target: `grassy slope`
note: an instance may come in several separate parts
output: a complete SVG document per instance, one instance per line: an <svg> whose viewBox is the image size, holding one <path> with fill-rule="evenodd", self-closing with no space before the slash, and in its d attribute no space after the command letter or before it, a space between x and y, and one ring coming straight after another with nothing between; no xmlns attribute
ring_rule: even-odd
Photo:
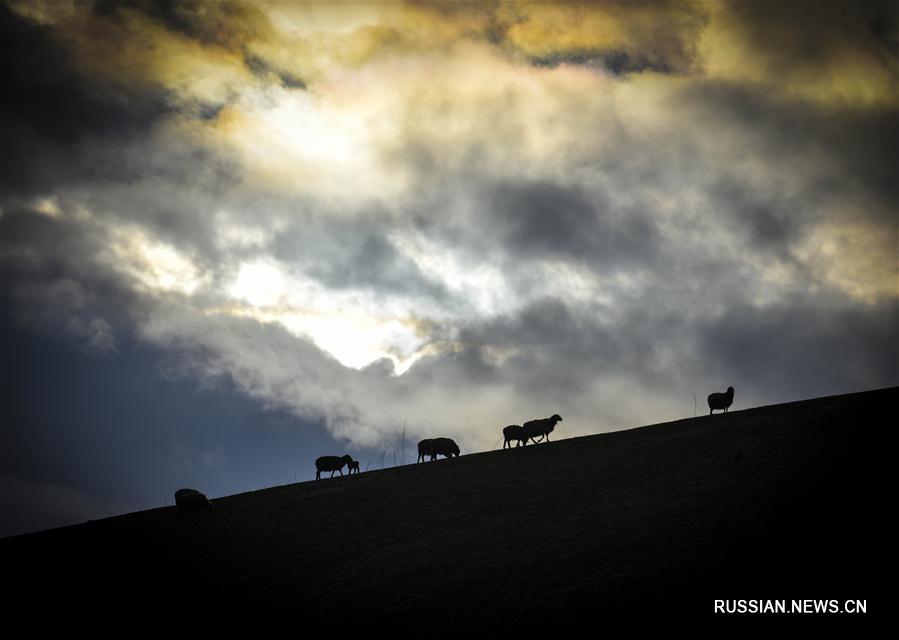
<svg viewBox="0 0 899 640"><path fill-rule="evenodd" d="M293 613L433 617L436 610L456 621L498 621L508 615L521 622L532 616L611 614L638 610L708 615L713 598L869 598L880 553L876 490L879 484L872 443L899 391L895 388L707 416L614 433L570 439L513 450L466 455L456 459L279 487L217 499L214 512L179 521L170 507L0 541L6 579L22 586L15 598L76 605L100 602L150 611L180 599L222 608L236 602L246 609L283 605Z"/></svg>

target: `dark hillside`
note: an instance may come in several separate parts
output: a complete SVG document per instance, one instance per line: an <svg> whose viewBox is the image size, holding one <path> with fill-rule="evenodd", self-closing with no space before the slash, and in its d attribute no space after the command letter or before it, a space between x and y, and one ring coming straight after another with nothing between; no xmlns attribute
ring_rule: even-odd
<svg viewBox="0 0 899 640"><path fill-rule="evenodd" d="M18 586L12 605L109 606L152 616L180 601L224 611L285 608L292 615L390 618L400 620L441 618L455 624L566 620L578 616L671 613L681 617L711 617L715 598L783 598L872 599L873 583L883 561L880 474L873 455L876 432L885 428L899 392L894 388L699 417L641 428L344 477L290 485L213 500L215 510L178 521L173 508L153 510L0 541L6 580Z"/></svg>

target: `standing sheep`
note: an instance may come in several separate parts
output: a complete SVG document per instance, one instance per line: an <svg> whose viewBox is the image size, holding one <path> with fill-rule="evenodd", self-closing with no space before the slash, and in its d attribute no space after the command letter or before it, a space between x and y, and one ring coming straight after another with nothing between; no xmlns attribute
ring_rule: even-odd
<svg viewBox="0 0 899 640"><path fill-rule="evenodd" d="M351 475L354 473L358 474L360 471L360 465L359 461L353 460L348 464L349 469L348 473Z"/></svg>
<svg viewBox="0 0 899 640"><path fill-rule="evenodd" d="M516 447L521 446L521 442L524 438L523 433L523 427L519 425L509 425L503 429L504 443L503 448L511 447L511 441L517 441Z"/></svg>
<svg viewBox="0 0 899 640"><path fill-rule="evenodd" d="M710 416L716 409L725 411L726 413L733 402L734 396L734 389L731 385L725 393L713 393L708 396L708 404L710 408Z"/></svg>
<svg viewBox="0 0 899 640"><path fill-rule="evenodd" d="M323 456L318 458L315 462L317 471L316 474L316 480L320 480L320 475L322 471L331 471L331 478L336 470L343 476L342 469L343 467L351 464L354 460L348 454L341 457L333 456Z"/></svg>
<svg viewBox="0 0 899 640"><path fill-rule="evenodd" d="M422 439L418 444L418 458L417 463L424 461L425 456L431 456L433 460L433 454L432 439Z"/></svg>
<svg viewBox="0 0 899 640"><path fill-rule="evenodd" d="M526 422L522 425L522 434L524 447L529 439L536 441L536 436L545 436L547 441L549 440L549 434L554 430L556 423L562 421L562 417L557 414L555 414L549 418L534 420Z"/></svg>

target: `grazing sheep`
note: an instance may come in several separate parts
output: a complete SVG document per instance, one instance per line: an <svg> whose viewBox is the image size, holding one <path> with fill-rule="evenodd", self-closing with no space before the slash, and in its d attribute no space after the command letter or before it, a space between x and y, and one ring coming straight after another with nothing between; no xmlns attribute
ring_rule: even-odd
<svg viewBox="0 0 899 640"><path fill-rule="evenodd" d="M545 437L549 441L549 435L554 429L557 422L562 421L561 415L555 414L549 418L534 420L526 422L522 425L522 442L525 447L529 438L536 442L536 436Z"/></svg>
<svg viewBox="0 0 899 640"><path fill-rule="evenodd" d="M359 461L353 460L348 464L349 470L348 474L349 473L350 475L354 473L358 474L360 472L359 465L360 465Z"/></svg>
<svg viewBox="0 0 899 640"><path fill-rule="evenodd" d="M190 511L212 510L212 505L204 494L194 489L188 488L183 488L175 491L175 502L179 516L184 513Z"/></svg>
<svg viewBox="0 0 899 640"><path fill-rule="evenodd" d="M421 462L425 456L429 456L432 461L436 459L438 455L442 455L447 458L460 455L460 450L457 444L451 438L436 438L423 440L419 442L419 457L418 462Z"/></svg>
<svg viewBox="0 0 899 640"><path fill-rule="evenodd" d="M521 442L524 438L523 433L523 427L519 425L509 425L503 429L504 443L502 448L511 447L511 441L517 441L516 447L521 446Z"/></svg>
<svg viewBox="0 0 899 640"><path fill-rule="evenodd" d="M725 411L726 413L733 402L734 396L734 387L728 387L727 391L723 393L713 393L708 396L708 404L710 408L710 416L716 409Z"/></svg>
<svg viewBox="0 0 899 640"><path fill-rule="evenodd" d="M433 454L432 452L432 460L436 459L437 455L442 455L447 458L456 456L457 458L460 454L460 450L455 441L449 438L437 438L432 441Z"/></svg>
<svg viewBox="0 0 899 640"><path fill-rule="evenodd" d="M353 459L348 454L341 457L333 456L327 456L319 457L315 463L317 471L316 476L316 480L320 479L320 475L322 471L331 471L331 478L336 470L343 476L342 469L343 467L352 463Z"/></svg>

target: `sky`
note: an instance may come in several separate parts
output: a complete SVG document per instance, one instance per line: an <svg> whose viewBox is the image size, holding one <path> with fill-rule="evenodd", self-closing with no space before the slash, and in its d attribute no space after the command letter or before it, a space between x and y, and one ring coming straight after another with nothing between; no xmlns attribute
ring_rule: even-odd
<svg viewBox="0 0 899 640"><path fill-rule="evenodd" d="M735 386L734 409L899 384L899 5L889 2L790 3L484 3L90 2L0 0L0 128L0 536L172 503L174 490L188 485L215 496L313 478L316 456L349 453L368 466L414 460L418 438L454 437L464 454L496 448L503 426L560 413L554 438L581 436L704 414L707 394Z"/></svg>

